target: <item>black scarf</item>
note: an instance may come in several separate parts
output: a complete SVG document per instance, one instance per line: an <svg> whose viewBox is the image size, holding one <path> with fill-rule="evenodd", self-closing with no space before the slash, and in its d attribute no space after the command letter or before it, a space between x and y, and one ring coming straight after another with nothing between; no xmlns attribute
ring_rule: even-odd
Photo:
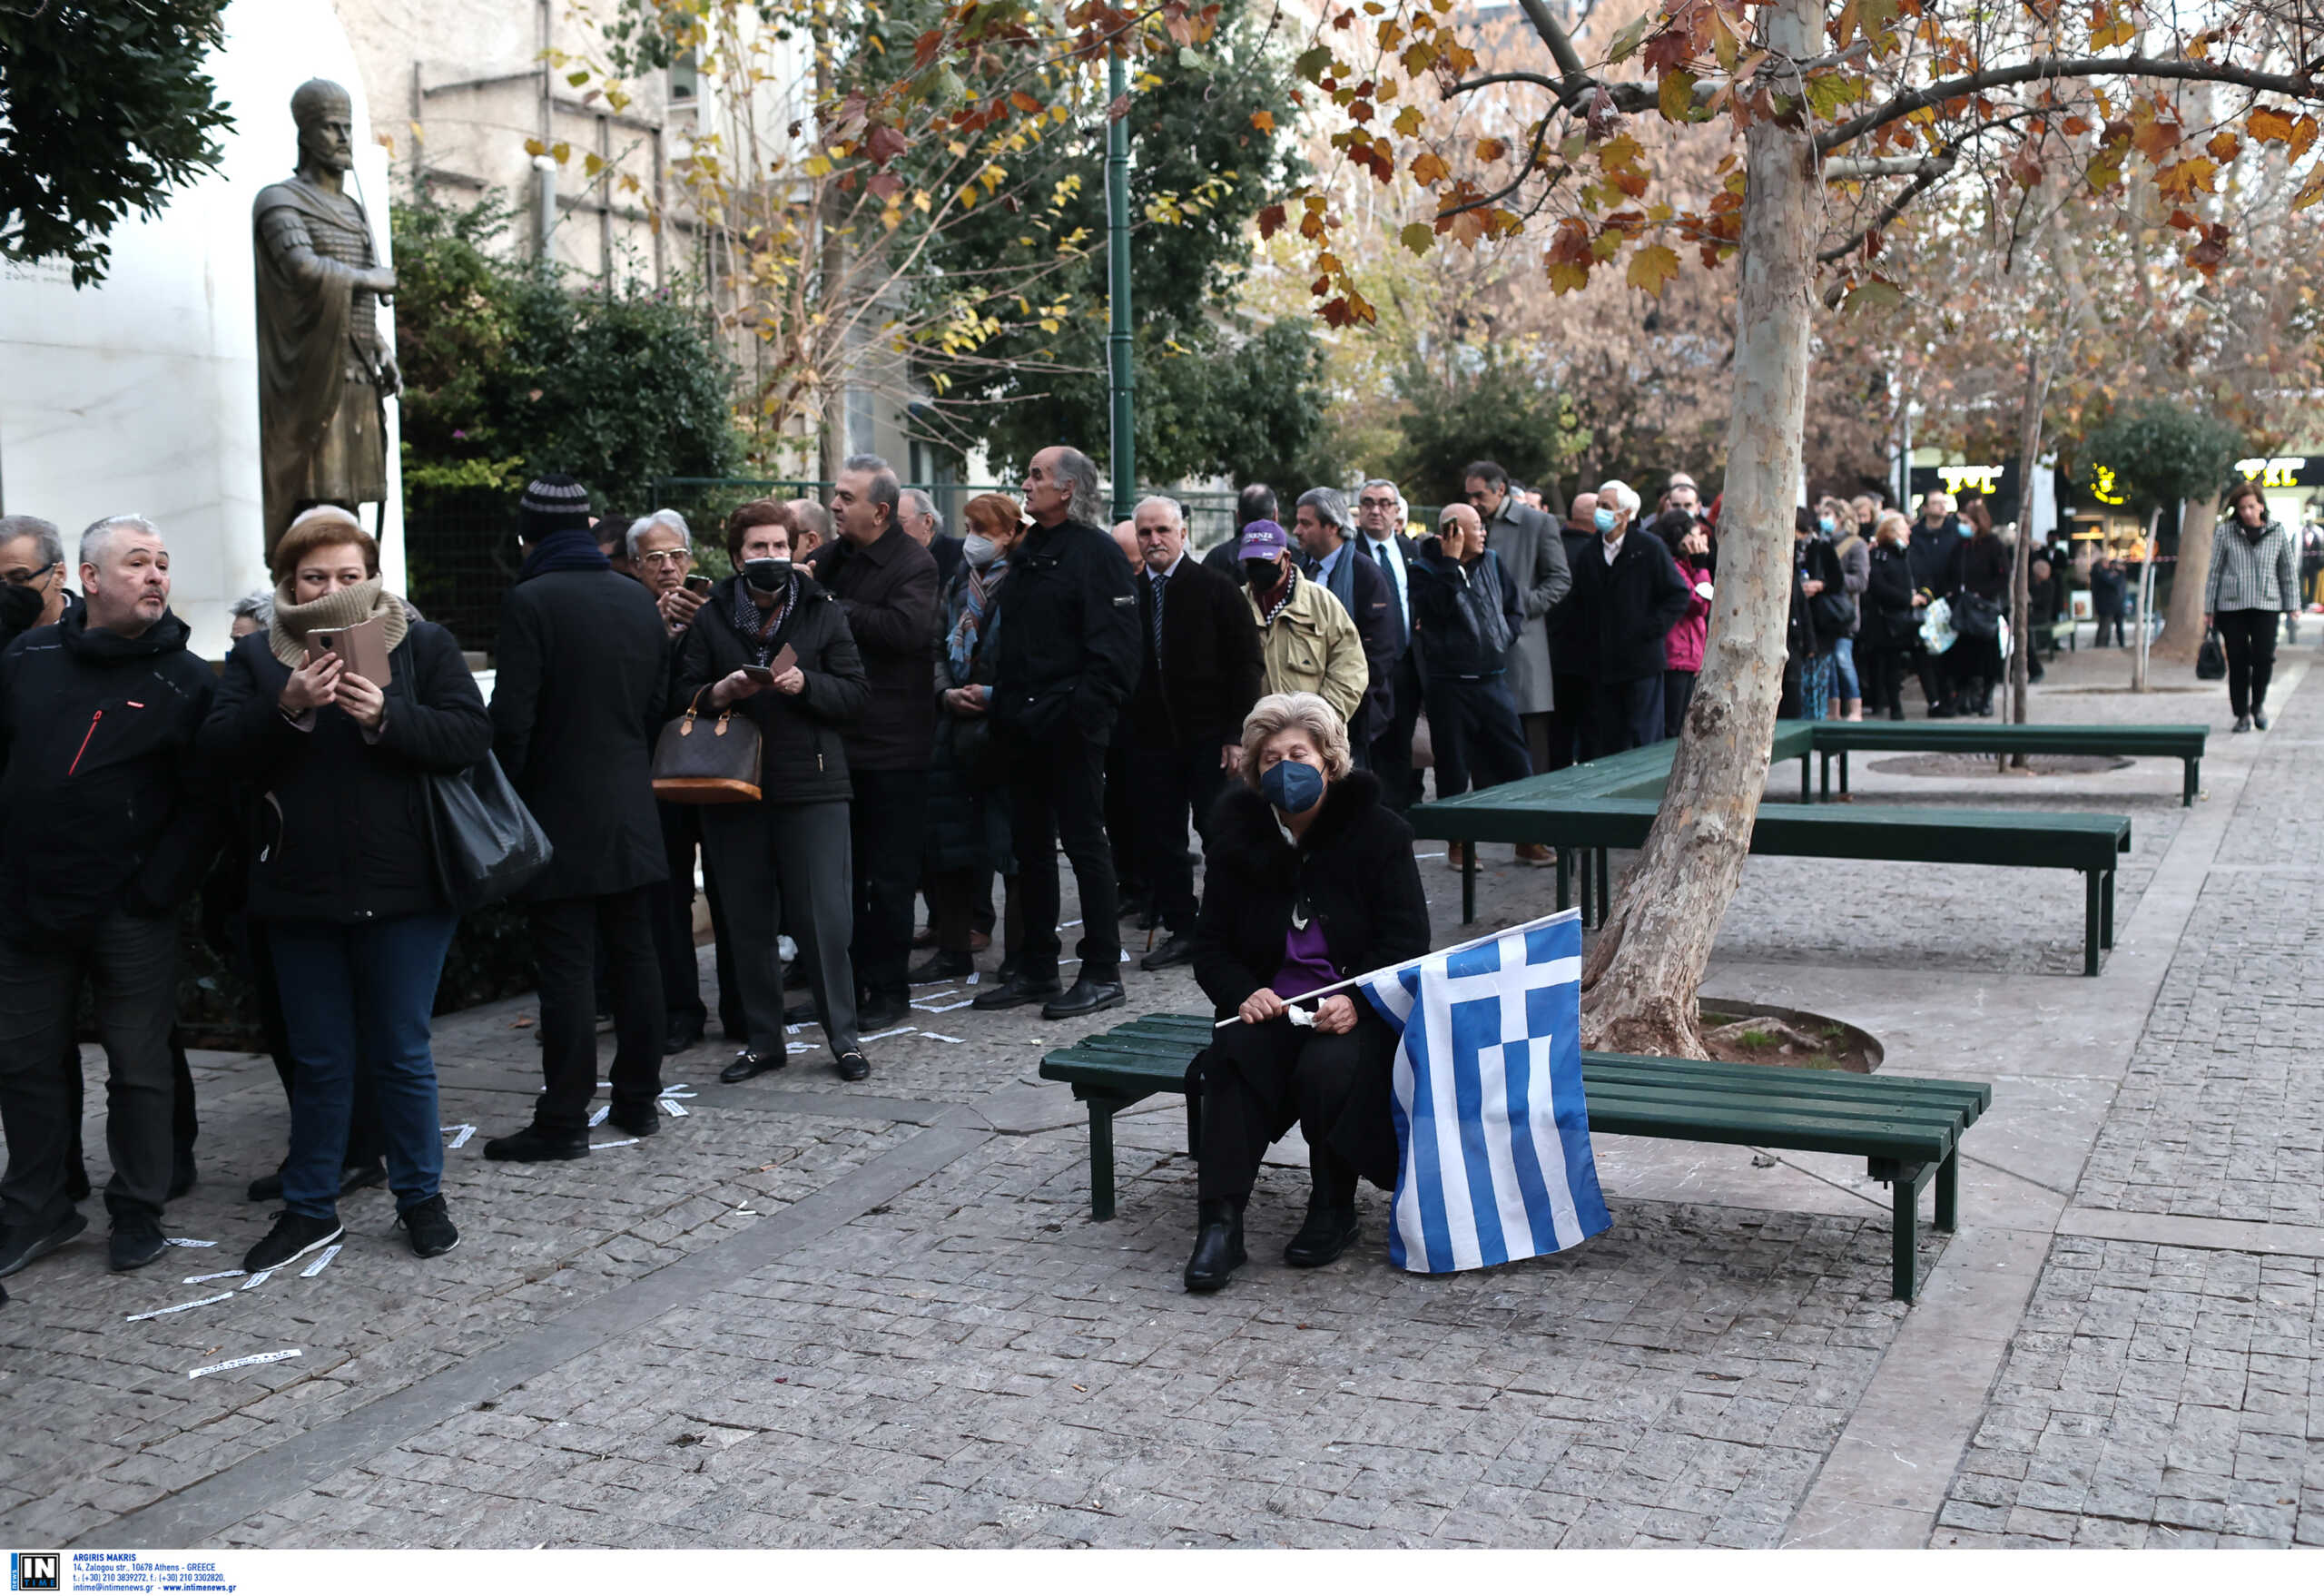
<svg viewBox="0 0 2324 1596"><path fill-rule="evenodd" d="M517 580L520 584L542 574L565 571L598 571L611 569L610 561L598 545L593 529L569 529L550 534L533 545L523 562Z"/></svg>
<svg viewBox="0 0 2324 1596"><path fill-rule="evenodd" d="M2237 529L2250 545L2256 547L2273 527L2271 522L2264 520L2257 527L2249 527L2243 523L2239 514L2230 513Z"/></svg>

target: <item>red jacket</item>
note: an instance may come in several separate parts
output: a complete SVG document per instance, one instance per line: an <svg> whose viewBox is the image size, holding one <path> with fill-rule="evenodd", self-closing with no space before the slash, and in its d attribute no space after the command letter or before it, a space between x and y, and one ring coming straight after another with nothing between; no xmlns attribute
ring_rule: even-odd
<svg viewBox="0 0 2324 1596"><path fill-rule="evenodd" d="M1689 595L1689 604L1682 618L1669 631L1666 638L1666 669L1693 673L1700 672L1706 645L1710 602L1695 590L1697 583L1707 579L1706 573L1674 557L1673 565Z"/></svg>

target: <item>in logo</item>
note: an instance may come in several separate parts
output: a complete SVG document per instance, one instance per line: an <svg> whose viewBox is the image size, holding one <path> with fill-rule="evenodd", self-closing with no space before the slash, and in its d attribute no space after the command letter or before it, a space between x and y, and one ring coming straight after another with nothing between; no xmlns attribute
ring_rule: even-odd
<svg viewBox="0 0 2324 1596"><path fill-rule="evenodd" d="M19 1552L11 1554L11 1575L10 1591L61 1592L61 1552Z"/></svg>

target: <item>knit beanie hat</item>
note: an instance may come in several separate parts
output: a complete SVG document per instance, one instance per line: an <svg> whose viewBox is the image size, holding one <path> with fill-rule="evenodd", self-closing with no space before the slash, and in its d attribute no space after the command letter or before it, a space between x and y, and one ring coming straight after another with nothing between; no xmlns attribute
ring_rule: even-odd
<svg viewBox="0 0 2324 1596"><path fill-rule="evenodd" d="M586 530L591 523L588 491L572 477L551 473L529 482L520 498L518 507L518 534L525 542L536 542L554 533L567 530Z"/></svg>

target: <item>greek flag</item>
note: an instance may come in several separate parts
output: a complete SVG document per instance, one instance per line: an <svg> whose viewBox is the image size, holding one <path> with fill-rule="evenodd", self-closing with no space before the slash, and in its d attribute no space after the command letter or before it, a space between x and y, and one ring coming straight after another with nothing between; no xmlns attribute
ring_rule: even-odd
<svg viewBox="0 0 2324 1596"><path fill-rule="evenodd" d="M1389 1242L1393 1263L1414 1272L1444 1273L1486 1266L1566 1249L1610 1226L1591 1156L1581 1064L1579 1003L1581 941L1579 910L1571 910L1470 943L1365 976L1361 987L1374 1007L1403 1033L1393 1075L1393 1110L1402 1152Z"/></svg>

